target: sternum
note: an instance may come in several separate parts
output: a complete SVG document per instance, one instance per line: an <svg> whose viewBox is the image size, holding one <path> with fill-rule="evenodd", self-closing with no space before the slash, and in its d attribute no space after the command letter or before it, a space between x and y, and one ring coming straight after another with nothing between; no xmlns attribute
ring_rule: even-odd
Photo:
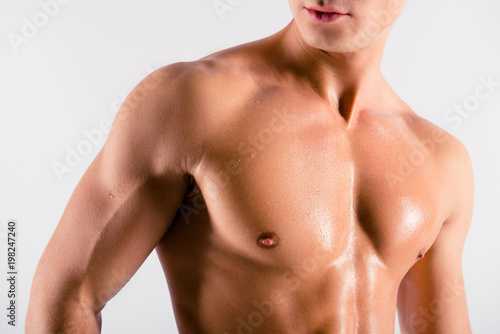
<svg viewBox="0 0 500 334"><path fill-rule="evenodd" d="M348 261L346 274L349 278L346 281L352 290L353 294L354 317L356 325L355 333L357 333L358 328L358 324L357 320L358 316L358 308L357 304L358 286L356 268L355 262L356 262L355 252L357 219L355 203L355 166L353 161L348 162L349 176L349 194L350 206L349 233L347 247Z"/></svg>

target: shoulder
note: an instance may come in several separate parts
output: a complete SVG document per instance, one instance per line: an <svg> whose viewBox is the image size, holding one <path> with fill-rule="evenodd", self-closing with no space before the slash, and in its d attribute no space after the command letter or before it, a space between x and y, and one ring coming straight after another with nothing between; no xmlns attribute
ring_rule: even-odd
<svg viewBox="0 0 500 334"><path fill-rule="evenodd" d="M228 98L231 93L242 92L252 88L255 81L255 76L251 68L252 66L251 61L244 52L229 49L205 57L198 60L187 62L178 62L163 67L155 71L145 78L145 81L159 82L165 84L164 88L177 95L199 99L202 98L212 98L214 94Z"/></svg>
<svg viewBox="0 0 500 334"><path fill-rule="evenodd" d="M428 160L433 168L433 176L443 192L443 201L449 201L450 205L449 217L455 215L458 211L461 215L463 210L471 211L473 202L474 184L473 171L471 158L465 145L457 138L443 129L429 121L413 113L405 117L409 127L421 145L428 154Z"/></svg>
<svg viewBox="0 0 500 334"><path fill-rule="evenodd" d="M145 92L152 99L161 99L170 105L174 102L179 104L181 108L188 109L192 112L213 114L219 110L234 108L246 103L267 75L268 63L266 56L270 45L267 39L263 39L239 45L213 53L194 61L177 62L160 68L153 72L141 81L135 89L141 93Z"/></svg>
<svg viewBox="0 0 500 334"><path fill-rule="evenodd" d="M212 119L223 110L232 109L244 103L256 86L255 77L251 72L236 56L222 55L215 54L195 61L174 63L158 69L145 78L136 88L140 91L146 91L149 99L157 100L161 109L174 108L185 117L199 118L204 119L208 117ZM176 112L169 109L169 113Z"/></svg>
<svg viewBox="0 0 500 334"><path fill-rule="evenodd" d="M148 98L162 98L169 99L174 101L178 98L196 98L195 102L202 98L210 97L209 93L218 89L227 88L224 86L230 86L231 82L238 78L230 63L212 58L186 62L178 62L159 68L144 78L133 90L132 94L137 93L141 95L147 95ZM188 102L193 100L183 100Z"/></svg>
<svg viewBox="0 0 500 334"><path fill-rule="evenodd" d="M159 68L147 76L136 85L123 102L115 118L110 134L110 141L120 141L129 147L137 146L142 155L154 160L160 165L167 164L164 160L174 158L188 170L192 170L203 154L203 145L215 136L227 117L229 112L233 112L246 103L249 95L252 91L252 76L245 68L229 57L214 56L188 62L178 62ZM168 156L161 152L169 152Z"/></svg>
<svg viewBox="0 0 500 334"><path fill-rule="evenodd" d="M430 150L430 155L433 160L444 168L445 168L446 172L459 171L466 167L471 167L471 160L467 149L463 143L457 138L445 130L424 118L417 115L417 114L413 112L410 114L406 115L406 122L417 139Z"/></svg>

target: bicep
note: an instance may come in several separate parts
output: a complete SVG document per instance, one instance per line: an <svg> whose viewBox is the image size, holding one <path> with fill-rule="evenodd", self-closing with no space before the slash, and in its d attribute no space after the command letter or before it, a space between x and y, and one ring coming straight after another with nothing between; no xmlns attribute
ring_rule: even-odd
<svg viewBox="0 0 500 334"><path fill-rule="evenodd" d="M67 284L66 289L75 288L82 295L78 296L98 309L102 308L106 302L120 290L141 265L167 230L176 213L178 205L182 199L187 187L187 179L180 175L171 175L167 177L146 177L134 180L128 179L126 185L121 178L103 178L110 171L103 171L108 167L102 161L106 159L105 154L99 154L75 190L44 254L44 259L52 272L59 273L59 277L52 275L58 281L56 287ZM60 290L60 294L72 292Z"/></svg>
<svg viewBox="0 0 500 334"><path fill-rule="evenodd" d="M182 163L182 147L176 113L171 111L158 113L155 109L166 104L158 95L144 95L142 100L134 99L134 94L143 94L134 90L127 99L136 101L132 104L124 103L118 113L107 141L78 184L71 197L60 221L40 261L34 284L50 287L54 300L78 299L98 310L123 287L151 252L167 230L174 217L188 187L189 177Z"/></svg>
<svg viewBox="0 0 500 334"><path fill-rule="evenodd" d="M400 325L403 333L469 333L468 315L462 271L461 259L462 249L459 240L452 238L457 235L447 229L450 228L444 224L436 240L425 256L410 269L401 282L398 294L398 313Z"/></svg>

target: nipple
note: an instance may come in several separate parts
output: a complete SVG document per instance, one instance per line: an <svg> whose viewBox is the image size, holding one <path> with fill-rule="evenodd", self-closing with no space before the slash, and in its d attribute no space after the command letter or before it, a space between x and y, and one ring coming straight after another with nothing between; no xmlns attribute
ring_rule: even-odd
<svg viewBox="0 0 500 334"><path fill-rule="evenodd" d="M419 260L423 258L425 254L425 248L422 248L419 253L417 257L417 260Z"/></svg>
<svg viewBox="0 0 500 334"><path fill-rule="evenodd" d="M260 247L268 249L276 247L279 243L279 238L277 234L273 232L265 232L260 235L257 239L257 243Z"/></svg>

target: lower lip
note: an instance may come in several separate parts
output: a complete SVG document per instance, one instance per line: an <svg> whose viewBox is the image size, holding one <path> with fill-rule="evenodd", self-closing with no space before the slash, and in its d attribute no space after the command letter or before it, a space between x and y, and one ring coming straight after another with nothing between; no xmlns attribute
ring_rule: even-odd
<svg viewBox="0 0 500 334"><path fill-rule="evenodd" d="M322 12L311 9L306 8L307 12L308 12L310 17L315 21L321 23L332 23L345 16L347 16L347 14L332 13Z"/></svg>

